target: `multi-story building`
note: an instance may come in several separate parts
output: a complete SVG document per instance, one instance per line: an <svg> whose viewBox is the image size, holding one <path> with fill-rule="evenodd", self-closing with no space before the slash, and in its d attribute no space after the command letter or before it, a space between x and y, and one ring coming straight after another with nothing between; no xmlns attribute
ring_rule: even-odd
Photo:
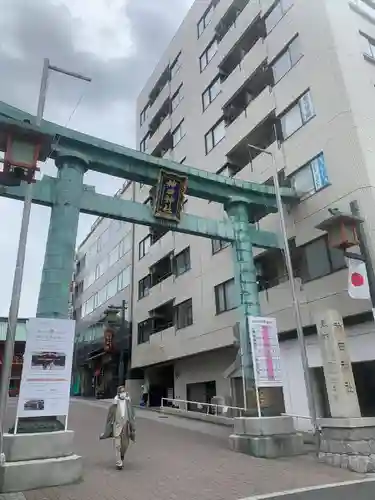
<svg viewBox="0 0 375 500"><path fill-rule="evenodd" d="M358 200L365 219L371 251L375 242L374 190L375 182L375 0L220 0L205 2L197 0L192 7L138 98L137 107L138 119L137 140L141 151L227 176L262 183L272 182L274 167L278 169L280 182L295 186L301 197L298 205L287 209L288 232L308 349L309 364L314 375L317 403L320 414L328 413L315 322L317 314L329 308L337 309L344 317L363 415L373 414L374 409L369 396L375 383L375 335L370 301L349 299L347 289L348 273L343 252L329 247L327 236L315 227L327 218L330 206L348 212L350 200ZM236 303L232 292L233 280L231 248L220 243L170 232L163 233L139 226L134 231L133 343L132 366L144 369L152 403L157 403L164 394L186 400L207 401L212 395L231 396L234 404L241 405L240 374L231 368L236 353L233 344L233 326L237 320ZM286 410L294 414L308 415L307 402L291 298L282 256L279 251L260 251L256 254L262 314L276 317L280 334ZM189 197L184 208L187 212L215 218L225 216L221 206ZM135 200L146 203L152 202L152 193L147 186L136 185ZM265 217L259 223L260 228L279 231L278 214Z"/></svg>
<svg viewBox="0 0 375 500"><path fill-rule="evenodd" d="M98 218L94 223L89 233L79 247L76 256L76 266L73 287L73 317L77 320L76 335L76 348L74 368L76 385L78 380L79 392L85 395L93 395L98 392L104 395L112 395L118 381L119 365L125 350L125 359L129 354L125 338L116 338L114 344L116 348L110 353L106 352L104 338L104 330L103 323L106 311L110 307L125 308L125 324L121 326L129 328L132 305L132 296L131 285L132 281L133 241L133 229L132 224L114 220ZM133 199L133 183L126 182L123 187L114 195L126 199ZM124 337L127 333L122 331L120 336Z"/></svg>

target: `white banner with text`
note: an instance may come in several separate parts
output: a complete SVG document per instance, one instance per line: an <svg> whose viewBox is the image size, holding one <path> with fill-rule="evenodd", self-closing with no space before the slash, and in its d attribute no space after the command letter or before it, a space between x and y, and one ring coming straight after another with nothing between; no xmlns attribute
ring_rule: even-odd
<svg viewBox="0 0 375 500"><path fill-rule="evenodd" d="M70 388L74 347L75 321L66 319L32 318L27 322L27 333L22 375L17 411L17 418L24 417L55 416L67 416L69 409Z"/></svg>

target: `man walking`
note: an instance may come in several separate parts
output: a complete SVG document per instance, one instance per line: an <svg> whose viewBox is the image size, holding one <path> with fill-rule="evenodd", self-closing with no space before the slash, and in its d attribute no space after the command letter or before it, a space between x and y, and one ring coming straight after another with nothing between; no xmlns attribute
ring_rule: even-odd
<svg viewBox="0 0 375 500"><path fill-rule="evenodd" d="M123 463L126 452L129 446L130 440L135 441L135 418L129 395L126 392L124 386L119 386L117 392L117 394L108 412L105 432L99 437L102 439L113 437L115 449L116 462L116 466L119 470L123 469Z"/></svg>

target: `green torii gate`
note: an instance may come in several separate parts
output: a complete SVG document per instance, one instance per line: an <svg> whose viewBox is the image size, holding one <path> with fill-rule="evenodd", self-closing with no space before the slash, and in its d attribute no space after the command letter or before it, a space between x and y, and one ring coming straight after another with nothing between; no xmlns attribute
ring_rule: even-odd
<svg viewBox="0 0 375 500"><path fill-rule="evenodd" d="M9 132L17 136L40 136L43 140L38 160L45 161L48 157L53 158L58 169L57 178L45 176L33 185L33 202L52 208L36 316L50 318L69 318L69 291L74 265L74 258L79 216L79 212L148 226L169 228L170 230L233 243L236 291L241 298L240 340L243 371L247 389L251 388L254 379L250 344L246 318L251 315L260 316L259 297L253 255L253 247L279 248L277 234L256 229L254 223L269 213L278 211L274 187L229 178L155 157L93 137L44 121L37 128L34 116L0 102L0 150L6 151L6 138ZM161 169L187 178L187 195L223 204L230 220L214 220L183 214L179 222L157 218L150 207L142 204L96 193L94 187L83 184L85 173L88 169L152 186L157 185ZM24 200L26 184L16 187L0 186L0 195L11 199ZM281 188L281 195L286 203L296 201L297 197L293 189Z"/></svg>

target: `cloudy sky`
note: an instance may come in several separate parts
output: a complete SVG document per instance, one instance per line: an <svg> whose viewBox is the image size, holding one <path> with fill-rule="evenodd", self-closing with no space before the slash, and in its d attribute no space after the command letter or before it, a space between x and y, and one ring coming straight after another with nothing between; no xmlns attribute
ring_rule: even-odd
<svg viewBox="0 0 375 500"><path fill-rule="evenodd" d="M44 117L48 120L130 147L135 147L135 101L139 92L194 0L0 0L1 9L0 24L0 100L32 113L36 112L43 58L48 57L52 64L90 76L94 80L89 84L58 74L51 74L46 108ZM28 241L23 290L21 297L20 317L31 317L35 314L49 220L49 208L33 207ZM22 210L22 203L0 199L0 221L1 237L0 254L0 317L8 314ZM119 180L89 172L84 179L87 184L94 184L99 192L111 194L123 183ZM77 243L85 236L93 221L89 216L81 216ZM53 165L43 165L42 171L50 175L55 175Z"/></svg>

